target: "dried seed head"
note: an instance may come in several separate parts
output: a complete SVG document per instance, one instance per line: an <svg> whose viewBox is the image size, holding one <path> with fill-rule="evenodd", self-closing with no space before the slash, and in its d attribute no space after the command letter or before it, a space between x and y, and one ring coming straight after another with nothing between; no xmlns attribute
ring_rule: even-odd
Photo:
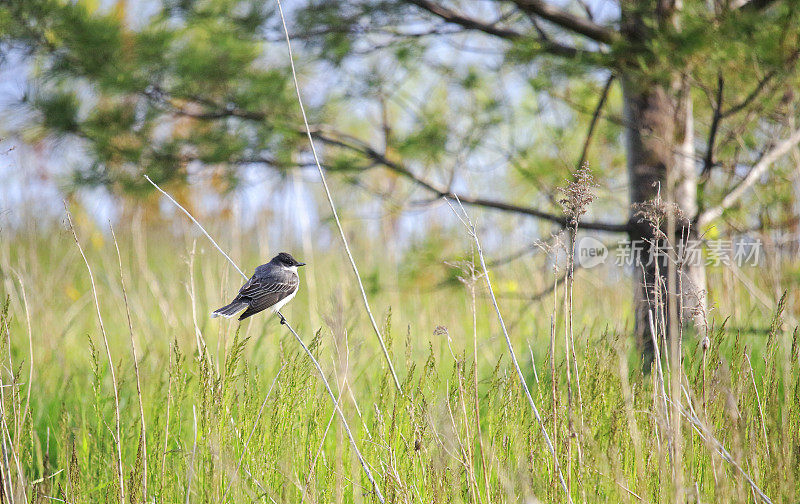
<svg viewBox="0 0 800 504"><path fill-rule="evenodd" d="M577 226L580 217L585 214L589 205L594 199L593 189L597 187L592 174L587 165L585 164L575 172L573 180L568 183L567 186L558 189L565 196L559 200L565 214L569 220L570 225Z"/></svg>
<svg viewBox="0 0 800 504"><path fill-rule="evenodd" d="M631 206L635 211L634 218L638 218L639 223L645 223L649 224L654 236L658 239L667 238L662 230L662 226L670 216L674 217L679 226L685 226L689 224L689 221L677 204L664 201L661 197L660 186L656 195L653 199L640 203L636 203Z"/></svg>
<svg viewBox="0 0 800 504"><path fill-rule="evenodd" d="M701 344L702 350L705 352L709 350L711 345L711 344L710 340L708 336L706 336L702 339Z"/></svg>
<svg viewBox="0 0 800 504"><path fill-rule="evenodd" d="M468 286L474 285L474 284L482 275L482 273L477 271L473 262L465 260L458 260L454 261L444 261L445 265L458 271L456 278L462 283Z"/></svg>

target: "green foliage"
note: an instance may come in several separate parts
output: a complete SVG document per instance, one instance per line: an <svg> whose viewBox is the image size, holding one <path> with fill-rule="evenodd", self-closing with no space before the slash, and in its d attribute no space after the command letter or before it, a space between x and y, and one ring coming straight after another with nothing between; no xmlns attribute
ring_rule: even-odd
<svg viewBox="0 0 800 504"><path fill-rule="evenodd" d="M286 74L280 67L265 68L259 61L268 49L257 32L269 13L260 2L217 0L210 2L163 3L161 11L141 20L133 27L124 24L124 5L108 11L85 2L36 1L0 7L2 14L23 23L15 32L8 28L0 36L26 41L36 58L32 76L38 83L28 106L38 111L46 133L71 134L85 142L91 157L84 166L77 167L74 180L80 183L105 184L118 191L140 190L142 171L163 181L183 179L187 162L193 161L235 172L245 160L258 160L264 151L270 151L275 158L290 157L281 150L295 151L293 130L285 127L295 118L296 108Z"/></svg>
<svg viewBox="0 0 800 504"><path fill-rule="evenodd" d="M48 128L59 134L77 133L79 124L78 115L78 109L79 105L78 100L74 93L66 92L55 92L48 96L43 96L36 100L35 105L41 112L43 116L43 125Z"/></svg>
<svg viewBox="0 0 800 504"><path fill-rule="evenodd" d="M447 138L448 126L441 114L431 114L428 121L422 121L420 130L413 131L399 140L397 147L400 154L409 159L420 159L431 162L437 162L444 156Z"/></svg>

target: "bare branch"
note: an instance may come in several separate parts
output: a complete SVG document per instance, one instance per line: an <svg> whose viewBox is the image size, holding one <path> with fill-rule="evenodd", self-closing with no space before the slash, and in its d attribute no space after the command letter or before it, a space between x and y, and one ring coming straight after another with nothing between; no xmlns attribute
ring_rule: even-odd
<svg viewBox="0 0 800 504"><path fill-rule="evenodd" d="M710 171L714 164L713 158L714 154L714 148L721 117L722 117L722 109L724 82L722 73L718 73L718 83L717 87L716 100L713 106L713 116L708 139L706 154L704 159L703 172L705 175Z"/></svg>
<svg viewBox="0 0 800 504"><path fill-rule="evenodd" d="M407 0L412 4L450 23L456 24L468 29L476 30L505 39L511 40L520 38L523 34L509 28L501 27L472 18L456 12L451 9L440 5L428 0Z"/></svg>
<svg viewBox="0 0 800 504"><path fill-rule="evenodd" d="M610 44L618 40L619 34L614 30L598 24L589 19L575 15L549 4L541 0L512 0L520 9L528 14L534 14L563 28L585 36L600 43Z"/></svg>
<svg viewBox="0 0 800 504"><path fill-rule="evenodd" d="M744 100L725 111L721 111L721 117L726 118L743 110L755 101L766 87L769 82L781 71L786 71L794 67L800 55L800 50L795 50L788 56L779 68L774 68L766 73L759 81L753 90L746 96Z"/></svg>
<svg viewBox="0 0 800 504"><path fill-rule="evenodd" d="M701 213L697 218L697 223L701 228L721 216L725 210L734 205L758 180L774 163L800 142L800 129L797 129L787 138L778 144L762 156L760 160L756 163L743 180L738 183L722 200L717 206L708 209Z"/></svg>
<svg viewBox="0 0 800 504"><path fill-rule="evenodd" d="M523 38L525 34L506 27L499 26L495 23L488 23L462 14L428 0L407 0L412 4L417 6L425 11L438 17L449 23L455 24L470 30L475 30L507 40L512 41ZM540 36L539 42L543 51L554 55L571 58L584 53L592 53L593 51L580 50L570 46L550 40L543 32L539 30Z"/></svg>
<svg viewBox="0 0 800 504"><path fill-rule="evenodd" d="M385 168L405 177L438 197L446 197L457 199L465 204L536 217L564 226L568 226L568 219L562 215L555 214L533 208L488 198L470 196L454 192L447 188L441 187L419 176L406 167L390 160L380 153L368 146L360 142L356 143L331 137L324 133L317 131L312 134L325 143L361 153ZM585 229L608 232L625 233L630 231L629 223L582 222L581 227Z"/></svg>
<svg viewBox="0 0 800 504"><path fill-rule="evenodd" d="M586 14L586 15L589 20L594 21L595 17L591 9L591 8L585 0L577 0L579 4Z"/></svg>
<svg viewBox="0 0 800 504"><path fill-rule="evenodd" d="M606 101L615 76L612 73L608 78L605 84L599 101L592 116L579 160L577 164L576 168L580 169L586 161L590 144L603 107L604 107Z"/></svg>
<svg viewBox="0 0 800 504"><path fill-rule="evenodd" d="M777 74L777 70L771 70L759 81L754 89L739 103L726 110L721 112L721 117L726 118L736 114L751 104L759 95L772 78Z"/></svg>
<svg viewBox="0 0 800 504"><path fill-rule="evenodd" d="M403 165L392 161L360 139L337 132L328 133L319 128L311 128L307 131L303 129L295 130L295 134L305 136L310 135L326 144L340 147L363 155L374 163L401 175L439 197L446 196L459 199L464 204L488 208L540 218L563 226L567 226L567 220L564 216L524 206L488 198L475 197L453 192L419 176ZM252 121L264 121L268 119L265 113L246 110L234 106L224 107L204 99L196 99L197 102L214 109L201 112L188 111L185 107L177 107L166 93L160 92L157 96L149 94L147 96L169 106L174 113L203 120L215 120L231 117L236 117ZM589 230L617 233L627 233L632 229L629 223L589 222L582 223L583 228ZM257 156L246 160L248 162L269 164L270 160L266 158L262 159ZM598 109L598 119L602 115Z"/></svg>

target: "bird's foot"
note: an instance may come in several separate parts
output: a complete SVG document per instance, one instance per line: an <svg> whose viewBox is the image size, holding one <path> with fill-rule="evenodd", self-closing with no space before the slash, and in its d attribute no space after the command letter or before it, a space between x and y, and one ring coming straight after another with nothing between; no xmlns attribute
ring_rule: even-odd
<svg viewBox="0 0 800 504"><path fill-rule="evenodd" d="M279 312L280 320L281 325L286 325L286 321L285 317L281 314Z"/></svg>

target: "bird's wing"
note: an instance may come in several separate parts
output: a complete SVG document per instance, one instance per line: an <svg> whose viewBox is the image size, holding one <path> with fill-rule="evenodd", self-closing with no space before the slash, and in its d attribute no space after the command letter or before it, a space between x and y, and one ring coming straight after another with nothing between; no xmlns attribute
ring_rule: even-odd
<svg viewBox="0 0 800 504"><path fill-rule="evenodd" d="M238 296L248 301L250 307L247 312L255 313L261 311L275 304L292 293L298 288L299 282L299 278L297 274L289 271L275 271L259 277L254 276L243 286Z"/></svg>
<svg viewBox="0 0 800 504"><path fill-rule="evenodd" d="M260 285L260 280L255 274L240 288L237 298L240 297L246 296L248 292L256 288Z"/></svg>

